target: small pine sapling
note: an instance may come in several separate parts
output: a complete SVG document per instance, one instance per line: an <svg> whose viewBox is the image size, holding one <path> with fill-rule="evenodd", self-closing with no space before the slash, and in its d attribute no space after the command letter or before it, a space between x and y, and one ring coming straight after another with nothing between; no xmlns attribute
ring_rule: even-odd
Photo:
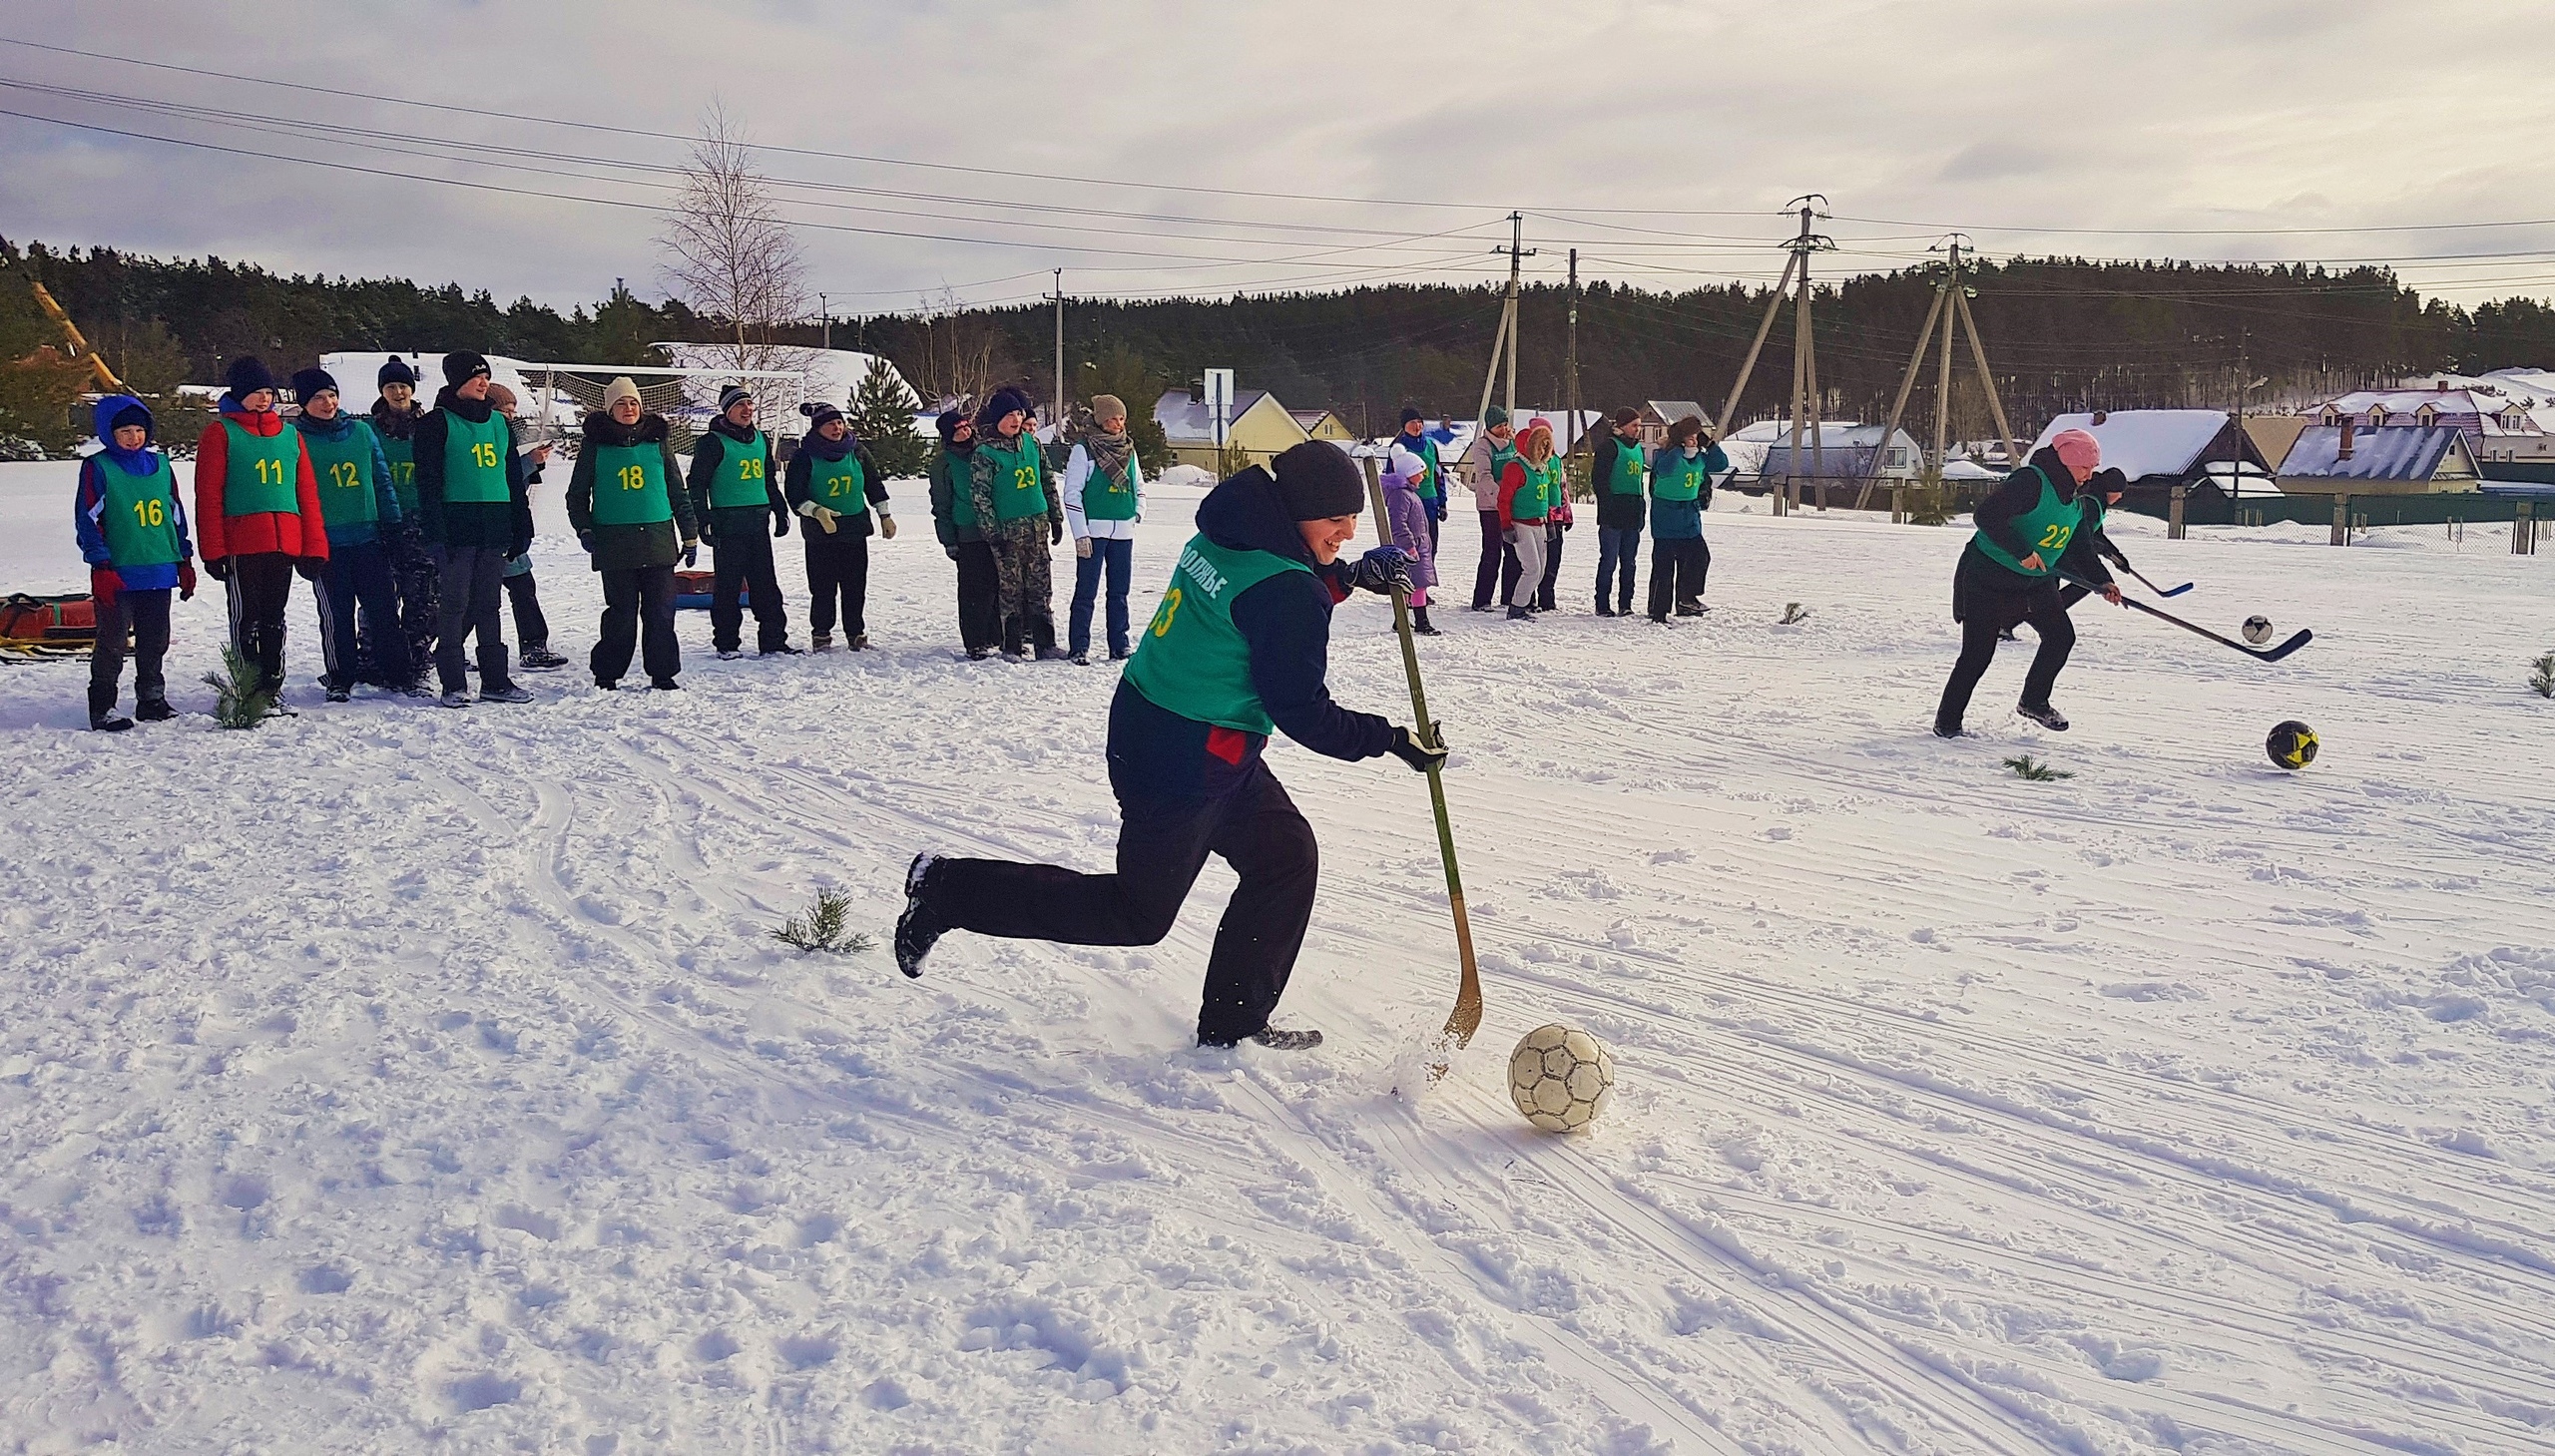
<svg viewBox="0 0 2555 1456"><path fill-rule="evenodd" d="M1784 614L1778 625L1796 625L1806 620L1810 613L1799 602L1790 602L1786 605Z"/></svg>
<svg viewBox="0 0 2555 1456"><path fill-rule="evenodd" d="M2072 778L2075 774L2071 771L2056 769L2028 754L2003 759L2003 763L2019 777L2031 781L2052 781Z"/></svg>
<svg viewBox="0 0 2555 1456"><path fill-rule="evenodd" d="M2529 682L2529 687L2541 697L2555 699L2555 652L2550 652L2537 658L2532 665L2533 672Z"/></svg>
<svg viewBox="0 0 2555 1456"><path fill-rule="evenodd" d="M780 927L769 931L770 937L803 952L822 951L839 954L853 954L869 950L874 943L869 935L848 931L847 924L852 902L848 894L835 890L820 890L807 914L787 918Z"/></svg>
<svg viewBox="0 0 2555 1456"><path fill-rule="evenodd" d="M218 692L214 718L225 728L246 729L256 728L273 712L274 695L263 685L260 672L236 647L226 646L223 651L224 673L206 673L202 681Z"/></svg>

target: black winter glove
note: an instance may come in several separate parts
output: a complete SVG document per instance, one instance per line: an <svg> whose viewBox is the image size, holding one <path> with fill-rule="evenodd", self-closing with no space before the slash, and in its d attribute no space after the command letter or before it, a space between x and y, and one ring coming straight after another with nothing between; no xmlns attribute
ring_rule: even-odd
<svg viewBox="0 0 2555 1456"><path fill-rule="evenodd" d="M712 519L709 512L703 510L700 514L698 541L705 544L717 544Z"/></svg>
<svg viewBox="0 0 2555 1456"><path fill-rule="evenodd" d="M1448 505L1446 496L1442 493L1438 498L1436 505L1436 519L1442 523L1448 519Z"/></svg>
<svg viewBox="0 0 2555 1456"><path fill-rule="evenodd" d="M786 537L789 533L789 518L787 513L774 511L772 515L772 535L776 538Z"/></svg>
<svg viewBox="0 0 2555 1456"><path fill-rule="evenodd" d="M960 559L960 552L955 545L944 546L945 555L954 563Z"/></svg>
<svg viewBox="0 0 2555 1456"><path fill-rule="evenodd" d="M222 558L207 558L204 564L206 572L218 581L229 582L232 577L232 561L227 557Z"/></svg>
<svg viewBox="0 0 2555 1456"><path fill-rule="evenodd" d="M1420 743L1408 728L1396 727L1389 751L1416 771L1427 772L1442 768L1448 756L1439 727L1431 724L1429 735L1441 744L1433 749Z"/></svg>
<svg viewBox="0 0 2555 1456"><path fill-rule="evenodd" d="M577 532L577 538L581 549L591 556L595 552L595 540L594 533L590 530Z"/></svg>
<svg viewBox="0 0 2555 1456"><path fill-rule="evenodd" d="M1051 546L1062 544L1065 534L1065 525L1060 521L1051 520Z"/></svg>
<svg viewBox="0 0 2555 1456"><path fill-rule="evenodd" d="M1349 583L1351 587L1389 596L1396 589L1406 593L1412 590L1410 571L1413 563L1412 555L1397 546L1386 545L1366 551L1349 569Z"/></svg>
<svg viewBox="0 0 2555 1456"><path fill-rule="evenodd" d="M297 558L294 563L294 572L306 581L316 584L322 582L326 575L327 568L324 560L309 558Z"/></svg>

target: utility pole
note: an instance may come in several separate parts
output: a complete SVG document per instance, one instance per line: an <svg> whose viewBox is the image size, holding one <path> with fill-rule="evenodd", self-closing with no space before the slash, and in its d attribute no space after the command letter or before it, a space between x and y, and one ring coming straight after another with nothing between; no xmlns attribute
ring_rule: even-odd
<svg viewBox="0 0 2555 1456"><path fill-rule="evenodd" d="M1054 270L1055 282L1055 402L1053 420L1061 443L1065 416L1066 390L1064 372L1064 297L1061 284L1062 268L1057 266Z"/></svg>
<svg viewBox="0 0 2555 1456"><path fill-rule="evenodd" d="M822 319L822 347L830 351L830 317L828 295L820 290L819 294L820 306L820 315Z"/></svg>
<svg viewBox="0 0 2555 1456"><path fill-rule="evenodd" d="M1826 217L1824 196L1812 194L1792 200L1798 208L1799 232L1787 245L1796 265L1791 270L1795 288L1795 340L1788 469L1786 491L1775 501L1780 514L1797 509L1799 503L1800 445L1805 426L1811 437L1812 469L1824 470L1818 427L1817 389L1811 309L1810 255L1816 251L1834 249L1833 240L1812 232L1813 219ZM1823 485L1818 493L1823 508Z"/></svg>
<svg viewBox="0 0 2555 1456"><path fill-rule="evenodd" d="M1523 257L1535 255L1536 250L1522 248L1522 212L1512 212L1509 219L1512 225L1512 242L1507 247L1493 247L1492 252L1509 256L1510 268L1499 324L1475 417L1477 427L1486 416L1493 389L1499 379L1503 348L1506 354L1505 408L1513 414L1516 407L1516 373L1521 262Z"/></svg>
<svg viewBox="0 0 2555 1456"><path fill-rule="evenodd" d="M1933 450L1928 472L1931 483L1939 488L1947 457L1954 332L1965 329L1982 392L1997 430L2014 462L2019 464L2019 445L2012 436L1968 300L1977 291L1965 282L1963 250L1972 247L1965 235L1953 234L1929 250L1944 250L1947 258L1934 301L1919 332L1895 399L1875 448L1856 502L1859 508L1868 498L1939 321L1942 331L1938 368ZM1903 514L1893 505L1893 519Z"/></svg>
<svg viewBox="0 0 2555 1456"><path fill-rule="evenodd" d="M1571 450L1575 453L1582 404L1578 349L1579 287L1577 264L1578 248L1569 249L1568 284L1568 322L1565 381L1566 406L1569 422L1565 429L1573 436Z"/></svg>

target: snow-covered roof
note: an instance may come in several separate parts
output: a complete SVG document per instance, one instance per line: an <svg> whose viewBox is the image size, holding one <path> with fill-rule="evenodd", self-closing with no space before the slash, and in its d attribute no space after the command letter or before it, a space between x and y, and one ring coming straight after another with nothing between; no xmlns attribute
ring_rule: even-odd
<svg viewBox="0 0 2555 1456"><path fill-rule="evenodd" d="M394 356L401 358L418 376L417 390L422 402L430 402L444 383L440 365L446 351L339 351L322 354L318 365L338 381L341 408L356 414L367 413L380 396L376 381L379 370ZM536 395L526 376L527 361L499 355L487 355L491 381L512 391L518 398L518 414L529 414L536 409ZM582 408L569 401L564 418L554 406L553 422L573 425L582 419Z"/></svg>
<svg viewBox="0 0 2555 1456"><path fill-rule="evenodd" d="M2429 480L2450 456L2463 450L2461 430L2451 424L2354 431L2350 458L2340 458L2341 427L2315 425L2302 430L2280 467L2281 478L2372 481Z"/></svg>
<svg viewBox="0 0 2555 1456"><path fill-rule="evenodd" d="M1155 404L1154 415L1169 441L1175 444L1212 444L1215 438L1214 423L1206 399L1182 387L1165 390ZM1271 393L1267 389L1239 388L1234 391L1226 423L1228 429Z"/></svg>
<svg viewBox="0 0 2555 1456"><path fill-rule="evenodd" d="M2046 446L2060 432L2077 428L2093 434L2100 446L2103 466L2120 468L2132 482L2155 476L2180 476L2186 473L2232 421L2226 411L2191 409L2144 409L2063 414L2052 420L2031 445L2027 455Z"/></svg>
<svg viewBox="0 0 2555 1456"><path fill-rule="evenodd" d="M754 369L801 371L805 375L801 400L827 402L844 408L879 356L855 350L787 347L757 348ZM669 341L652 345L668 354L673 368L713 370L738 366L736 345ZM706 377L686 381L686 397L698 407L715 409L722 382ZM898 372L897 379L918 394ZM792 429L797 418L791 411Z"/></svg>
<svg viewBox="0 0 2555 1456"><path fill-rule="evenodd" d="M1644 403L1664 423L1672 425L1682 418L1690 416L1700 419L1709 428L1712 423L1712 416L1698 400L1649 400Z"/></svg>

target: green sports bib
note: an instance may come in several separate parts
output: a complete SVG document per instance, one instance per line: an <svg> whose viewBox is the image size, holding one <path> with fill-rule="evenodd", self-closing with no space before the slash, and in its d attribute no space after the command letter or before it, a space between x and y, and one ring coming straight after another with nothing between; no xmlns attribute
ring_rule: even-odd
<svg viewBox="0 0 2555 1456"><path fill-rule="evenodd" d="M1414 445L1408 436L1403 436L1397 443L1420 457L1425 463L1425 472L1412 483L1415 494L1422 500L1434 502L1439 492L1439 481L1442 469L1434 440L1423 433Z"/></svg>
<svg viewBox="0 0 2555 1456"><path fill-rule="evenodd" d="M1525 479L1511 498L1511 519L1521 523L1541 522L1550 514L1555 497L1556 485L1559 475L1559 461L1549 461L1539 467L1522 459L1518 461Z"/></svg>
<svg viewBox="0 0 2555 1456"><path fill-rule="evenodd" d="M255 435L228 418L223 421L227 436L224 513L228 518L269 513L298 514L297 476L301 450L297 431L280 430L273 436Z"/></svg>
<svg viewBox="0 0 2555 1456"><path fill-rule="evenodd" d="M1639 446L1625 443L1619 439L1608 486L1611 493L1636 496L1640 496L1644 489L1644 466Z"/></svg>
<svg viewBox="0 0 2555 1456"><path fill-rule="evenodd" d="M865 475L855 454L847 452L839 460L827 460L819 456L810 455L809 493L812 503L845 515L865 514L868 509L865 491Z"/></svg>
<svg viewBox="0 0 2555 1456"><path fill-rule="evenodd" d="M1266 736L1275 727L1252 681L1249 645L1231 616L1232 603L1253 586L1287 571L1310 572L1303 564L1263 551L1225 549L1201 533L1185 547L1170 585L1125 672L1125 680L1153 704L1184 718Z"/></svg>
<svg viewBox="0 0 2555 1456"><path fill-rule="evenodd" d="M592 509L598 526L627 526L652 524L672 520L673 514L662 448L654 443L635 445L609 445L595 448Z"/></svg>
<svg viewBox="0 0 2555 1456"><path fill-rule="evenodd" d="M713 477L710 504L715 509L768 506L766 441L758 429L748 441L740 442L724 435L718 436L723 454L721 462Z"/></svg>
<svg viewBox="0 0 2555 1456"><path fill-rule="evenodd" d="M340 439L331 440L306 431L302 433L303 446L310 457L325 525L332 528L353 524L377 522L379 517L378 498L373 473L373 438L368 426L356 420Z"/></svg>
<svg viewBox="0 0 2555 1456"><path fill-rule="evenodd" d="M418 507L413 441L406 438L394 439L383 437L381 445L390 473L392 491L404 514L413 516Z"/></svg>
<svg viewBox="0 0 2555 1456"><path fill-rule="evenodd" d="M1972 538L1982 553L2005 568L2027 577L2046 578L2056 574L2059 558L2085 518L2077 501L2061 501L2048 479L2037 466L2026 466L2041 483L2040 497L2029 512L2014 516L2012 524L2043 564L2037 571L2027 568L1980 529Z"/></svg>
<svg viewBox="0 0 2555 1456"><path fill-rule="evenodd" d="M1131 454L1127 464L1114 476L1094 459L1083 488L1082 505L1087 520L1132 520L1136 514L1137 496L1134 484L1135 462Z"/></svg>
<svg viewBox="0 0 2555 1456"><path fill-rule="evenodd" d="M115 567L120 568L173 564L181 559L174 474L165 455L158 455L153 473L133 476L102 455L99 460L103 507L99 522Z"/></svg>
<svg viewBox="0 0 2555 1456"><path fill-rule="evenodd" d="M474 423L449 410L443 412L446 420L443 497L446 503L505 503L511 499L505 459L511 448L511 434L505 420L492 410L486 420Z"/></svg>
<svg viewBox="0 0 2555 1456"><path fill-rule="evenodd" d="M993 463L992 496L998 522L1005 523L1047 514L1049 505L1042 481L1041 463L1036 442L1025 431L1010 448L983 442L977 446L978 455L989 455Z"/></svg>
<svg viewBox="0 0 2555 1456"><path fill-rule="evenodd" d="M1699 497L1702 485L1710 475L1703 455L1688 458L1681 448L1665 452L1653 466L1650 491L1657 500L1692 501Z"/></svg>

